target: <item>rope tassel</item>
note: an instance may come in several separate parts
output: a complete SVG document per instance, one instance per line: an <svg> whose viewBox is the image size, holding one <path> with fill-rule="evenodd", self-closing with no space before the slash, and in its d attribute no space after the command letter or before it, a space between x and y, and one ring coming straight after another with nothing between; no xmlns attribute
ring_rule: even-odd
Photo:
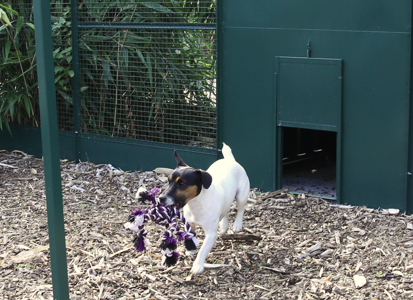
<svg viewBox="0 0 413 300"><path fill-rule="evenodd" d="M140 205L136 210L131 212L131 214L128 218L128 222L123 227L137 233L133 240L134 247L137 251L141 252L146 250L146 246L150 244L146 238L147 232L144 228L145 221L151 220L154 222L167 228L163 235L160 247L164 255L162 263L168 266L176 264L180 255L175 251L177 247L177 241L184 243L185 247L188 251L195 250L199 244L196 234L179 210L174 207L161 205L154 197L161 191L155 187L149 193L144 187L140 187L137 192L139 201L144 203L149 201L153 204L145 210L141 210ZM179 230L178 220L182 221L184 225L185 231Z"/></svg>

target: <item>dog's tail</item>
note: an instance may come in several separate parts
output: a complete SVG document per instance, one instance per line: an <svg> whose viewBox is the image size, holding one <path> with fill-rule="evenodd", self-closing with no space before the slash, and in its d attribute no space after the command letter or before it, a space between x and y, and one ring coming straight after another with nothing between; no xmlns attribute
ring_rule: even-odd
<svg viewBox="0 0 413 300"><path fill-rule="evenodd" d="M231 159L235 160L234 155L233 157L232 151L230 147L224 143L223 144L222 153L224 158L227 159Z"/></svg>

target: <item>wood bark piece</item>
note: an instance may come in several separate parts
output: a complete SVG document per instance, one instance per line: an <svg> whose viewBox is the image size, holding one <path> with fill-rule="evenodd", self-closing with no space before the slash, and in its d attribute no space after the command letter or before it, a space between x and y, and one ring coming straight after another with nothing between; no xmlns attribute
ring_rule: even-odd
<svg viewBox="0 0 413 300"><path fill-rule="evenodd" d="M173 169L167 168L159 167L155 169L154 168L154 172L161 174L166 174L164 175L169 176L171 173L172 175Z"/></svg>
<svg viewBox="0 0 413 300"><path fill-rule="evenodd" d="M221 234L220 237L224 240L245 240L247 241L260 240L262 239L261 235L247 234Z"/></svg>
<svg viewBox="0 0 413 300"><path fill-rule="evenodd" d="M230 267L230 265L228 264L213 264L205 263L204 266L205 268L210 269L214 269L226 267Z"/></svg>
<svg viewBox="0 0 413 300"><path fill-rule="evenodd" d="M287 272L284 270L279 269L275 268L273 268L262 266L263 270L264 269L270 270L275 272L280 273L286 274Z"/></svg>
<svg viewBox="0 0 413 300"><path fill-rule="evenodd" d="M0 163L0 166L14 169L17 169L18 167L11 165L3 163Z"/></svg>
<svg viewBox="0 0 413 300"><path fill-rule="evenodd" d="M309 253L313 252L320 249L322 246L323 245L322 242L320 242L316 244L307 249L306 252Z"/></svg>
<svg viewBox="0 0 413 300"><path fill-rule="evenodd" d="M356 288L360 288L366 285L367 281L365 277L366 276L360 275L354 275L353 277L354 283Z"/></svg>
<svg viewBox="0 0 413 300"><path fill-rule="evenodd" d="M288 189L281 189L273 192L271 192L266 195L259 198L259 199L264 200L271 198L275 198L275 197L288 192Z"/></svg>

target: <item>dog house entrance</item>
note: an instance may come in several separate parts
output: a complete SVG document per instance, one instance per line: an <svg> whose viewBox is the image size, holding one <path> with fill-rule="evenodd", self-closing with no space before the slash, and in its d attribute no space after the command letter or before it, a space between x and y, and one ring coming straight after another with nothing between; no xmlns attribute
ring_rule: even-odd
<svg viewBox="0 0 413 300"><path fill-rule="evenodd" d="M336 199L336 174L337 136L336 132L317 130L286 127L282 127L282 147L283 151L282 160L282 188L288 188L290 192L299 193L304 193L330 199Z"/></svg>
<svg viewBox="0 0 413 300"><path fill-rule="evenodd" d="M277 167L278 176L276 185L300 193L304 192L326 198L336 199L340 197L339 186L336 185L336 178L340 168L336 163L336 157L340 158L340 150L341 146L337 146L340 135L341 122L342 84L342 59L318 58L276 57L275 76L276 119Z"/></svg>

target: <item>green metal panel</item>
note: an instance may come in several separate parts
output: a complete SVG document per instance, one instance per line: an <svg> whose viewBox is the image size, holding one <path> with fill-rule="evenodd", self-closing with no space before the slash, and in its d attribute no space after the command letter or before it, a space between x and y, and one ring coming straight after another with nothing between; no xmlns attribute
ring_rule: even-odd
<svg viewBox="0 0 413 300"><path fill-rule="evenodd" d="M176 164L173 154L173 149L176 149L187 164L195 168L200 168L205 169L216 160L217 154L217 150L213 149L200 149L193 147L189 147L167 144L151 142L137 141L119 138L111 138L102 136L90 135L86 135L82 134L80 140L82 152L80 159L84 161L87 160L96 163L109 163L124 170L152 170L158 167L164 167L175 168Z"/></svg>
<svg viewBox="0 0 413 300"><path fill-rule="evenodd" d="M309 1L301 0L262 0L258 1L244 0L235 1L223 0L223 17L224 27L253 28L269 29L292 30L296 29L310 31L328 30L341 31L388 32L406 32L411 27L411 1L405 1L396 3L385 0L366 0L362 1L354 0L338 0L334 1L326 0L313 0Z"/></svg>
<svg viewBox="0 0 413 300"><path fill-rule="evenodd" d="M341 60L335 59L303 58L281 57L276 57L276 71L277 81L276 92L277 114L277 126L284 126L311 129L333 131L338 131L340 127L341 115L341 86L342 82L341 67Z"/></svg>
<svg viewBox="0 0 413 300"><path fill-rule="evenodd" d="M79 147L84 150L80 154L79 159L82 161L91 161L95 163L109 163L116 167L126 170L152 170L158 167L166 167L173 168L177 165L173 155L173 150L176 149L184 160L190 165L196 168L207 169L217 158L217 149L206 149L159 143L139 141L129 139L115 138L93 135L79 135ZM12 126L11 128L13 135L6 131L0 131L0 149L9 150L21 150L37 157L42 157L41 137L40 130L36 128L20 126ZM75 136L72 132L59 131L60 157L70 160L75 160L75 154L74 150L75 140Z"/></svg>
<svg viewBox="0 0 413 300"><path fill-rule="evenodd" d="M224 1L222 23L222 41L220 48L222 63L220 74L222 78L221 96L222 139L236 149L234 154L250 175L251 185L267 190L276 188L276 141L279 137L276 128L274 75L275 56L306 57L308 41L311 42L312 58L335 58L343 60L342 129L338 136L341 141L341 172L340 185L342 202L373 207L395 207L406 210L407 188L410 86L411 26L411 2L403 2L396 5L387 1L311 1L263 1L257 2L242 0L238 1Z"/></svg>
<svg viewBox="0 0 413 300"><path fill-rule="evenodd" d="M23 151L30 155L41 158L42 156L42 150L41 135L40 128L21 126L11 125L11 129L12 135L7 131L0 131L0 149L9 151L18 150ZM60 159L67 159L73 161L75 160L74 149L74 134L70 132L64 131L59 131L59 141Z"/></svg>

